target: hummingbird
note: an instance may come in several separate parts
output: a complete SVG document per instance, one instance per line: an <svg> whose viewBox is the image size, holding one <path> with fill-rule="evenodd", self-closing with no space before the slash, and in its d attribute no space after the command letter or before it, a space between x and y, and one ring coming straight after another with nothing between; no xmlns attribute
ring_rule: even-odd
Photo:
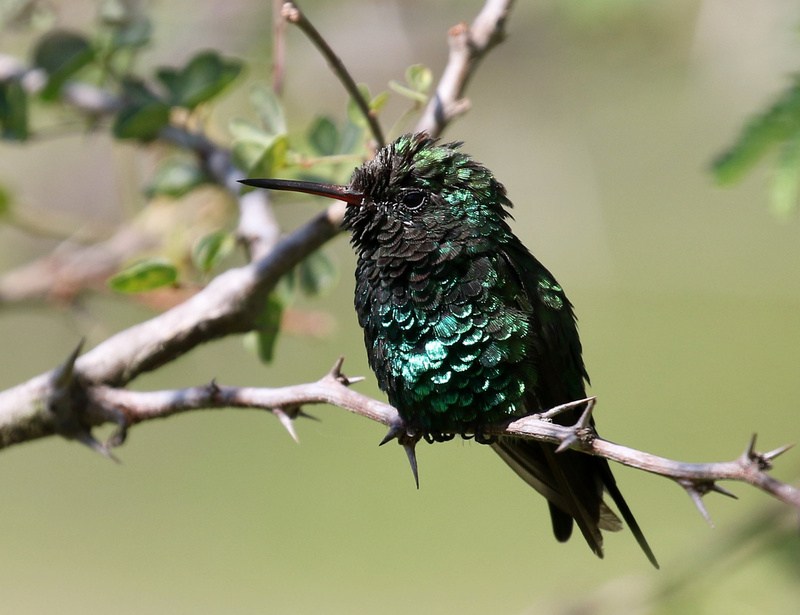
<svg viewBox="0 0 800 615"><path fill-rule="evenodd" d="M355 169L347 186L277 179L246 179L241 183L262 188L300 192L345 201L343 227L351 232L351 243L357 255L355 309L363 331L369 363L381 389L398 412L401 422L390 431L384 442L396 437L406 448L418 484L414 446L423 436L428 442L449 440L457 435L490 445L523 480L546 498L556 540L569 540L575 523L593 552L603 558L602 530L619 531L623 523L602 499L607 492L650 562L658 569L655 557L615 481L607 460L572 450L557 452L553 444L508 436L486 437L486 428L505 425L521 417L586 398L587 375L573 307L558 282L513 233L508 222L512 205L505 188L487 168L461 150L462 142L442 143L424 133L405 134L376 152L375 157ZM583 413L578 406L552 417L554 422L573 426Z"/></svg>

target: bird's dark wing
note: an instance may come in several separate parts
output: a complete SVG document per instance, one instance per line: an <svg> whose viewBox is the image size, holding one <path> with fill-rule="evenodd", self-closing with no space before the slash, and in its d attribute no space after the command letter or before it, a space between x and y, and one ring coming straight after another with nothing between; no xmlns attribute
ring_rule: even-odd
<svg viewBox="0 0 800 615"><path fill-rule="evenodd" d="M615 531L622 528L621 522L603 501L603 490L608 491L647 557L657 567L655 558L635 519L616 485L607 460L570 450L557 454L553 445L523 439L503 437L493 447L516 473L548 499L554 533L558 540L565 541L571 536L573 521L577 523L590 548L599 556L603 555L601 529ZM526 360L530 361L536 377L526 392L526 406L530 413L544 411L554 406L586 397L585 384L588 380L582 357L582 350L572 307L558 283L545 267L518 241L512 241L496 256L503 261L499 266L517 279L522 294L516 302L526 304L531 314L530 331L526 340ZM555 416L553 421L566 425L575 424L583 408L578 408Z"/></svg>

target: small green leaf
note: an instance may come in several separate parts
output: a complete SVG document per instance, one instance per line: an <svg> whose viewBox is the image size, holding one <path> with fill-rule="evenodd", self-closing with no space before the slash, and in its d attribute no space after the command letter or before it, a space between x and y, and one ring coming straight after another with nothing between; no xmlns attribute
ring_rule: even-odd
<svg viewBox="0 0 800 615"><path fill-rule="evenodd" d="M176 268L167 260L162 258L152 258L137 263L111 277L108 282L109 287L115 292L128 294L145 292L166 286L175 284L178 276Z"/></svg>
<svg viewBox="0 0 800 615"><path fill-rule="evenodd" d="M424 104L428 99L428 95L415 91L408 87L398 83L395 81L390 81L389 85L391 89L402 96L415 102Z"/></svg>
<svg viewBox="0 0 800 615"><path fill-rule="evenodd" d="M256 337L256 348L258 355L262 362L268 363L273 360L276 342L280 327L284 307L283 303L276 293L273 293L268 296L264 309L257 319L256 323L257 327L255 331Z"/></svg>
<svg viewBox="0 0 800 615"><path fill-rule="evenodd" d="M388 100L389 96L388 92L382 92L373 98L370 93L368 86L365 84L358 84L358 88L363 99L367 102L367 106L373 114L377 114L382 108ZM351 98L348 102L347 109L348 117L355 125L363 127L367 127L368 123L355 99Z"/></svg>
<svg viewBox="0 0 800 615"><path fill-rule="evenodd" d="M135 107L128 107L119 112L113 126L113 134L120 139L137 139L143 141L151 141L157 137L159 132L169 121L169 106L159 102L154 102Z"/></svg>
<svg viewBox="0 0 800 615"><path fill-rule="evenodd" d="M229 232L222 230L217 230L198 239L194 244L192 248L192 258L196 268L205 273L209 272L226 258L232 251L235 245L235 237Z"/></svg>
<svg viewBox="0 0 800 615"><path fill-rule="evenodd" d="M263 84L256 84L252 89L250 97L251 102L265 131L272 136L282 135L288 133L282 106L279 100L270 87Z"/></svg>
<svg viewBox="0 0 800 615"><path fill-rule="evenodd" d="M254 123L248 120L240 118L233 118L229 124L229 130L236 141L241 141L255 143L268 147L275 140L275 135L266 132Z"/></svg>
<svg viewBox="0 0 800 615"><path fill-rule="evenodd" d="M270 135L254 124L246 120L236 118L230 122L230 130L235 139L232 147L233 161L237 167L245 170L249 176L270 176L274 169L284 165L288 146L288 139L286 135Z"/></svg>
<svg viewBox="0 0 800 615"><path fill-rule="evenodd" d="M183 158L170 158L160 164L145 192L148 197L159 196L167 196L173 198L178 198L186 194L196 187L206 182L207 178L194 160Z"/></svg>
<svg viewBox="0 0 800 615"><path fill-rule="evenodd" d="M113 125L113 133L116 138L123 139L137 139L143 141L150 141L156 138L161 129L169 123L170 108L140 80L130 79L123 81L122 88L123 107L118 113Z"/></svg>
<svg viewBox="0 0 800 615"><path fill-rule="evenodd" d="M796 211L800 194L800 132L785 143L780 153L772 178L770 193L770 205L773 212L779 218L787 218Z"/></svg>
<svg viewBox="0 0 800 615"><path fill-rule="evenodd" d="M145 46L150 42L153 28L152 23L147 17L142 16L134 20L119 26L115 28L112 40L112 45L116 48L137 48Z"/></svg>
<svg viewBox="0 0 800 615"><path fill-rule="evenodd" d="M277 136L269 147L263 149L252 165L247 167L248 176L255 177L267 177L275 175L276 170L286 165L286 155L288 151L288 138L285 136ZM238 150L234 147L234 158L237 159Z"/></svg>
<svg viewBox="0 0 800 615"><path fill-rule="evenodd" d="M408 86L415 92L422 94L426 93L430 88L433 82L433 74L431 70L422 64L417 64L409 66L406 70L405 76Z"/></svg>
<svg viewBox="0 0 800 615"><path fill-rule="evenodd" d="M712 171L719 184L728 184L738 180L758 163L770 148L779 144L800 130L800 76L796 76L794 83L770 109L748 121L735 143L718 157L712 164Z"/></svg>
<svg viewBox="0 0 800 615"><path fill-rule="evenodd" d="M334 286L337 280L337 271L330 259L322 251L316 251L299 264L298 269L298 278L300 289L306 294L312 296L320 295L324 293Z"/></svg>
<svg viewBox="0 0 800 615"><path fill-rule="evenodd" d="M28 95L17 80L10 80L5 82L0 82L0 131L3 139L13 141L24 141L29 137L28 116Z"/></svg>
<svg viewBox="0 0 800 615"><path fill-rule="evenodd" d="M77 33L64 30L53 30L40 38L35 49L33 61L34 65L45 70L48 74L48 82L40 96L45 100L53 100L57 97L64 82L94 58L94 51L88 39Z"/></svg>
<svg viewBox="0 0 800 615"><path fill-rule="evenodd" d="M170 101L172 105L193 109L198 105L215 97L241 73L244 64L236 59L224 59L214 51L205 51L195 55L185 67L181 69L166 67L157 70L157 76L170 92Z"/></svg>
<svg viewBox="0 0 800 615"><path fill-rule="evenodd" d="M340 153L345 154L353 153L362 141L363 133L363 128L349 121L347 121L342 132L340 149Z"/></svg>
<svg viewBox="0 0 800 615"><path fill-rule="evenodd" d="M308 140L315 153L321 156L330 156L336 153L339 140L338 129L332 120L326 116L317 116L312 123L308 131Z"/></svg>
<svg viewBox="0 0 800 615"><path fill-rule="evenodd" d="M377 114L379 113L388 101L390 97L389 93L384 91L377 95L370 101L369 106L370 110Z"/></svg>

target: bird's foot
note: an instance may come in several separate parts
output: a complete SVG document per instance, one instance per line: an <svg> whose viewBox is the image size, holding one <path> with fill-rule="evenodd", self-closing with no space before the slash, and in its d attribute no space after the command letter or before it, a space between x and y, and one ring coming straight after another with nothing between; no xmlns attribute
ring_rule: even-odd
<svg viewBox="0 0 800 615"><path fill-rule="evenodd" d="M392 440L397 439L399 444L405 449L412 471L417 489L419 489L418 467L416 457L415 448L422 436L418 430L406 424L403 420L398 418L396 422L390 426L389 430L378 446L381 446Z"/></svg>

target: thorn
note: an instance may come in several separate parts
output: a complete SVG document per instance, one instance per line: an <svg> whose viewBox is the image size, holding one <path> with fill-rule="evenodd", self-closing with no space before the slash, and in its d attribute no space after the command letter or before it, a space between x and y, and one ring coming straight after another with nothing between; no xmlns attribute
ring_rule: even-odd
<svg viewBox="0 0 800 615"><path fill-rule="evenodd" d="M400 421L390 425L390 429L379 444L380 447L394 439L398 439L399 440L401 436L405 434L405 428Z"/></svg>
<svg viewBox="0 0 800 615"><path fill-rule="evenodd" d="M299 439L294 428L293 421L294 420L286 411L281 408L273 408L272 412L279 420L284 427L295 441L295 442L299 444Z"/></svg>
<svg viewBox="0 0 800 615"><path fill-rule="evenodd" d="M756 456L755 449L756 442L758 434L754 433L751 438L744 454L745 458L752 460Z"/></svg>
<svg viewBox="0 0 800 615"><path fill-rule="evenodd" d="M302 409L298 409L295 417L299 417L309 419L318 422L322 422L320 421L322 420L315 416L309 414L305 412Z"/></svg>
<svg viewBox="0 0 800 615"><path fill-rule="evenodd" d="M117 426L108 439L103 445L107 451L120 446L125 442L130 424L125 413L118 409L104 406L103 408L104 412L107 416L107 420L113 421Z"/></svg>
<svg viewBox="0 0 800 615"><path fill-rule="evenodd" d="M571 433L560 443L556 449L555 453L561 453L569 449L578 442L595 435L591 431L591 422L592 412L596 402L596 398L592 397L580 401L579 403L571 402L573 407L586 402L586 407L577 422L571 428Z"/></svg>
<svg viewBox="0 0 800 615"><path fill-rule="evenodd" d="M679 480L678 482L686 491L699 511L711 528L715 527L706 508L702 500L702 497L704 493L700 488L699 490L697 486L692 480ZM715 487L711 486L712 490Z"/></svg>
<svg viewBox="0 0 800 615"><path fill-rule="evenodd" d="M574 444L578 442L579 438L577 434L573 431L559 444L555 451L557 453L561 453L571 448Z"/></svg>
<svg viewBox="0 0 800 615"><path fill-rule="evenodd" d="M576 428L580 429L584 429L590 426L593 409L596 404L596 398L592 397L593 398L587 398L587 402L586 407L584 411L575 426Z"/></svg>
<svg viewBox="0 0 800 615"><path fill-rule="evenodd" d="M401 418L391 425L387 433L379 444L381 446L395 439L404 447L411 467L417 489L419 489L419 483L418 468L415 451L415 448L421 437L414 429L410 433L408 428Z"/></svg>
<svg viewBox="0 0 800 615"><path fill-rule="evenodd" d="M65 361L65 362L58 367L54 375L54 383L56 387L63 388L69 385L73 378L75 363L80 354L86 338L81 338L81 339Z"/></svg>
<svg viewBox="0 0 800 615"><path fill-rule="evenodd" d="M341 370L345 358L343 354L335 363L329 372L328 377L332 378L345 386L349 386L352 384L365 380L365 377L358 377L348 378Z"/></svg>
<svg viewBox="0 0 800 615"><path fill-rule="evenodd" d="M128 428L127 425L118 425L106 442L104 443L104 447L108 450L121 446L125 441L127 437L127 432Z"/></svg>
<svg viewBox="0 0 800 615"><path fill-rule="evenodd" d="M709 488L710 490L721 494L734 499L739 500L738 496L727 490L721 487L714 481Z"/></svg>
<svg viewBox="0 0 800 615"><path fill-rule="evenodd" d="M92 450L118 463L121 463L119 459L114 455L110 451L106 446L101 443L88 431L81 431L74 437L77 441L83 444Z"/></svg>
<svg viewBox="0 0 800 615"><path fill-rule="evenodd" d="M415 448L418 440L410 440L402 443L407 455L412 471L417 489L419 490L419 484L418 467L416 457Z"/></svg>
<svg viewBox="0 0 800 615"><path fill-rule="evenodd" d="M770 461L774 459L780 455L794 447L794 443L791 443L773 450L769 452L762 454L762 456L765 460Z"/></svg>
<svg viewBox="0 0 800 615"><path fill-rule="evenodd" d="M553 407L540 415L540 419L549 419L572 408L578 407L584 404L589 403L593 406L596 401L596 396L570 402Z"/></svg>
<svg viewBox="0 0 800 615"><path fill-rule="evenodd" d="M339 380L342 376L341 372L341 368L345 359L344 355L341 355L334 364L329 373L329 375L335 379Z"/></svg>
<svg viewBox="0 0 800 615"><path fill-rule="evenodd" d="M687 489L688 492L692 500L710 527L714 528L714 524L711 519L709 514L706 509L702 500L700 493L693 489Z"/></svg>

